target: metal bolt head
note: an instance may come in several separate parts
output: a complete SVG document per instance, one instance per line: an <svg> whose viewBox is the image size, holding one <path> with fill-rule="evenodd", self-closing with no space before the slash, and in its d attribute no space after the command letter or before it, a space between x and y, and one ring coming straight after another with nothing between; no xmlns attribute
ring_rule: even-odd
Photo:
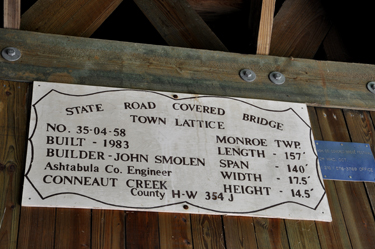
<svg viewBox="0 0 375 249"><path fill-rule="evenodd" d="M274 78L277 80L281 80L282 76L282 74L277 72L277 73L274 74Z"/></svg>
<svg viewBox="0 0 375 249"><path fill-rule="evenodd" d="M11 47L7 47L2 50L2 56L5 60L10 61L16 61L21 57L21 53L17 48Z"/></svg>
<svg viewBox="0 0 375 249"><path fill-rule="evenodd" d="M371 93L375 94L375 82L368 82L367 84L367 88Z"/></svg>
<svg viewBox="0 0 375 249"><path fill-rule="evenodd" d="M8 55L13 57L13 55L14 57L16 53L14 49L10 48L6 50L6 52Z"/></svg>
<svg viewBox="0 0 375 249"><path fill-rule="evenodd" d="M284 83L285 83L285 77L282 73L278 72L274 71L276 72L271 72L269 75L269 79L275 84L280 85Z"/></svg>
<svg viewBox="0 0 375 249"><path fill-rule="evenodd" d="M245 81L250 82L254 81L256 79L256 75L252 70L248 69L242 69L239 74L241 78Z"/></svg>

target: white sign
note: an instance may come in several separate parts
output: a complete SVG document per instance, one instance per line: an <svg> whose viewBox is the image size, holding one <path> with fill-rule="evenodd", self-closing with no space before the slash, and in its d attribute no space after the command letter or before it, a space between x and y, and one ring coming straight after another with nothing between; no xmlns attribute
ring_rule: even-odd
<svg viewBox="0 0 375 249"><path fill-rule="evenodd" d="M24 206L95 208L236 215L332 221L308 117L306 106L302 104L235 98L88 86L34 82L23 202Z"/></svg>

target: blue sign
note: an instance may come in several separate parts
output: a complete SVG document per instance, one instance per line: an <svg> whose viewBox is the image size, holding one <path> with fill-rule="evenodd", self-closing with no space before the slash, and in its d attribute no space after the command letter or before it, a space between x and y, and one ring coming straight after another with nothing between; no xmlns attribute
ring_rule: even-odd
<svg viewBox="0 0 375 249"><path fill-rule="evenodd" d="M315 140L316 147L322 174L324 179L354 181L364 181L375 182L375 161L370 146L367 144L361 143L343 142L321 141Z"/></svg>

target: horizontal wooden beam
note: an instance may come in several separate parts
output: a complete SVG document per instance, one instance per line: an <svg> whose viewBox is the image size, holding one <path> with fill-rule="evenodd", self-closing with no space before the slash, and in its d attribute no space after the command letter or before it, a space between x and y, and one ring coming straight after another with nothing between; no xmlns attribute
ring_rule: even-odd
<svg viewBox="0 0 375 249"><path fill-rule="evenodd" d="M369 92L366 87L367 82L375 80L375 65L336 62L254 55L246 55L224 52L170 47L91 39L58 35L45 34L25 31L0 29L0 49L10 46L18 48L22 54L22 58L12 63L0 58L0 79L31 81L43 81L107 86L217 95L306 103L313 106L323 106L358 109L375 110L375 95ZM271 71L279 71L285 75L287 81L282 85L276 85L270 82L268 76ZM257 76L256 80L250 83L243 81L239 76L239 71L244 68L249 68L255 72Z"/></svg>

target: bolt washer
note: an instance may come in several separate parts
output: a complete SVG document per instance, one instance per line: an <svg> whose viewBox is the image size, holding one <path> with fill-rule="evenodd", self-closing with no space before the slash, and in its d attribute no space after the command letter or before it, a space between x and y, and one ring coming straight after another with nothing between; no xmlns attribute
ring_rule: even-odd
<svg viewBox="0 0 375 249"><path fill-rule="evenodd" d="M375 82L368 82L367 84L367 88L371 93L375 94Z"/></svg>
<svg viewBox="0 0 375 249"><path fill-rule="evenodd" d="M282 73L278 72L274 71L276 72L271 72L269 75L269 79L275 84L280 85L284 83L285 83L285 77Z"/></svg>
<svg viewBox="0 0 375 249"><path fill-rule="evenodd" d="M256 75L252 70L248 69L242 69L239 74L241 78L245 81L250 82L254 81L256 79Z"/></svg>
<svg viewBox="0 0 375 249"><path fill-rule="evenodd" d="M11 47L7 47L2 50L2 56L5 60L10 61L16 61L21 57L21 53L17 48Z"/></svg>

